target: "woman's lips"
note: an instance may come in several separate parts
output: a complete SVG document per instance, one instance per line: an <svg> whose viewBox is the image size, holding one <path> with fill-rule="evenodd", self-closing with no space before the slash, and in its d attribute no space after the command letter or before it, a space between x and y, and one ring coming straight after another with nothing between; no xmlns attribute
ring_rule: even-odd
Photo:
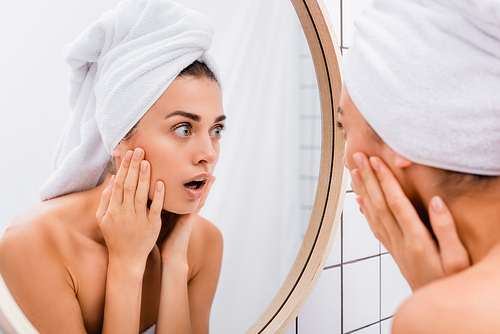
<svg viewBox="0 0 500 334"><path fill-rule="evenodd" d="M211 173L205 172L197 175L192 178L188 182L184 183L184 188L188 194L189 197L193 199L198 199L202 197L204 192L205 187L211 177Z"/></svg>
<svg viewBox="0 0 500 334"><path fill-rule="evenodd" d="M206 183L205 181L200 187L196 189L192 189L185 186L184 187L189 197L193 199L199 199L203 196Z"/></svg>

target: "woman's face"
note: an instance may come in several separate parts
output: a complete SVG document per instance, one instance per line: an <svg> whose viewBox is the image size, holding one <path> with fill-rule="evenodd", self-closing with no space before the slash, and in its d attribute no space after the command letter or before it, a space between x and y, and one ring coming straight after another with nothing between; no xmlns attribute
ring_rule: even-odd
<svg viewBox="0 0 500 334"><path fill-rule="evenodd" d="M220 87L214 80L186 76L176 78L168 88L142 118L138 124L130 141L120 143L120 152L125 152L129 149L140 147L145 150L145 158L151 165L151 175L150 198L152 198L156 181L161 180L165 185L164 209L171 212L182 214L193 212L197 208L206 184L212 175L219 157L220 145L219 141L225 124Z"/></svg>
<svg viewBox="0 0 500 334"><path fill-rule="evenodd" d="M339 121L343 131L346 142L346 152L344 158L344 165L350 170L357 168L353 159L353 154L357 152L362 152L369 156L380 156L383 160L383 157L389 147L381 140L377 136L365 120L351 99L345 86L343 86L340 101L340 106L338 110Z"/></svg>
<svg viewBox="0 0 500 334"><path fill-rule="evenodd" d="M364 152L368 157L376 156L382 159L391 170L400 184L403 190L415 207L422 212L422 203L413 183L413 176L405 172L406 168L396 162L396 158L397 154L380 138L368 124L351 99L345 86L343 86L340 99L339 118L346 142L346 152L343 160L346 167L351 171L357 167L352 156L358 152ZM424 219L423 214L420 218ZM429 169L429 167L423 167Z"/></svg>

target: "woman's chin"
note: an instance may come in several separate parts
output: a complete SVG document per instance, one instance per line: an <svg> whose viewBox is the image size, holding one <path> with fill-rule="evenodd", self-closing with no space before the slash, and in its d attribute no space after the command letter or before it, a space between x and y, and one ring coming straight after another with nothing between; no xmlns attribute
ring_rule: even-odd
<svg viewBox="0 0 500 334"><path fill-rule="evenodd" d="M173 205L172 203L164 203L163 210L165 210L169 212L181 215L193 213L197 208L199 203L199 199L195 201L190 203L181 203Z"/></svg>

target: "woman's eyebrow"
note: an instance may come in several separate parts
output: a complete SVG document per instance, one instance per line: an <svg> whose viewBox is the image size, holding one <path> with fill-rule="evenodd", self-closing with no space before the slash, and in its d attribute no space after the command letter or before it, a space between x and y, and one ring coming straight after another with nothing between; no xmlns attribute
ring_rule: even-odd
<svg viewBox="0 0 500 334"><path fill-rule="evenodd" d="M227 116L223 115L215 119L214 123L220 122L226 119L226 117Z"/></svg>
<svg viewBox="0 0 500 334"><path fill-rule="evenodd" d="M183 111L174 111L166 116L165 119L175 116L181 116L187 118L188 118L194 121L199 122L201 121L201 117L198 115L191 113ZM215 119L214 123L222 121L226 119L226 117L225 115L221 115Z"/></svg>
<svg viewBox="0 0 500 334"><path fill-rule="evenodd" d="M188 118L194 121L199 122L201 121L201 117L195 114L183 111L174 111L166 116L165 119L175 116L181 116L187 118Z"/></svg>

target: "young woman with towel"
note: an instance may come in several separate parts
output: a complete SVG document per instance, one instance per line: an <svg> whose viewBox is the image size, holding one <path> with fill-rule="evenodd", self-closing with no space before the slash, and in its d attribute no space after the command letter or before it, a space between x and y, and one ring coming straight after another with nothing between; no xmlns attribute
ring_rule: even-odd
<svg viewBox="0 0 500 334"><path fill-rule="evenodd" d="M339 118L347 143L345 165L351 172L353 189L358 196L358 202L375 235L391 253L415 293L398 310L393 321L392 333L498 333L500 320L495 311L500 308L500 56L500 5L498 1L476 0L445 1L437 0L374 0L357 21L353 45L346 53L344 65L344 85L340 103Z"/></svg>
<svg viewBox="0 0 500 334"><path fill-rule="evenodd" d="M0 243L0 272L18 305L40 333L177 333L208 333L210 309L218 281L222 256L222 236L217 228L198 214L215 179L213 172L218 159L220 137L225 121L216 67L207 53L212 39L213 29L204 16L167 0L123 0L114 11L107 12L67 47L65 57L71 68L70 102L73 111L56 153L53 174L40 191L42 202L15 218L5 231Z"/></svg>

